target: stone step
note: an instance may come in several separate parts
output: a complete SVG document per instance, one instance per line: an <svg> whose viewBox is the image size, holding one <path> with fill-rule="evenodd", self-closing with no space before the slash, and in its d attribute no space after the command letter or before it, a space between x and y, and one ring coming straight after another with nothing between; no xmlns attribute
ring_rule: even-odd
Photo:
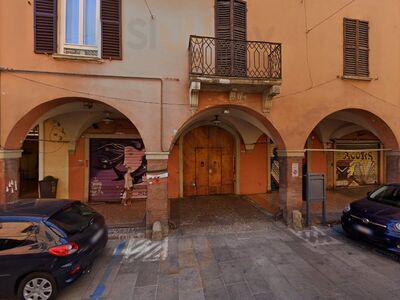
<svg viewBox="0 0 400 300"><path fill-rule="evenodd" d="M108 235L109 239L118 240L127 240L135 238L144 238L145 236L145 227L140 223L141 224L111 225L109 226L108 231Z"/></svg>

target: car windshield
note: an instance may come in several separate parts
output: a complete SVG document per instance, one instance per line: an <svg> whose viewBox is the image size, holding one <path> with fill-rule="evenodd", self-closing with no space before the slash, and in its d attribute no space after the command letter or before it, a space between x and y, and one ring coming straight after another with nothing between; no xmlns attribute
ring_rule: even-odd
<svg viewBox="0 0 400 300"><path fill-rule="evenodd" d="M370 194L369 197L371 200L382 203L394 206L400 206L400 187L396 186L383 186L378 189Z"/></svg>
<svg viewBox="0 0 400 300"><path fill-rule="evenodd" d="M66 207L61 211L58 212L48 219L51 222L67 233L69 235L71 235L82 231L89 226L90 223L96 212L89 207L81 203L75 203Z"/></svg>

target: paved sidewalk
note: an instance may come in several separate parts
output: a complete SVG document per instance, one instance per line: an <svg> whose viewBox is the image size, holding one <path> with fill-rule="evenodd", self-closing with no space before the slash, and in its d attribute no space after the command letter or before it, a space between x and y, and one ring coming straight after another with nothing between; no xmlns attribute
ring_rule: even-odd
<svg viewBox="0 0 400 300"><path fill-rule="evenodd" d="M368 245L350 240L341 233L340 227L314 227L308 230L297 232L287 229L281 222L275 222L265 214L239 199L235 203L236 208L229 208L229 201L225 206L225 213L230 210L234 222L229 224L202 218L198 211L192 209L192 215L198 215L197 221L182 225L166 239L160 242L153 242L140 238L132 238L124 240L110 240L107 250L96 262L91 273L60 293L60 299L160 299L164 300L175 299L316 299L398 299L400 291L400 264L389 256ZM234 217L244 207L245 223Z"/></svg>
<svg viewBox="0 0 400 300"><path fill-rule="evenodd" d="M378 187L376 186L364 186L366 187L348 188L338 188L335 190L328 190L326 194L327 214L327 221L331 223L339 222L342 211L346 204L365 197L368 191L372 191ZM246 197L256 203L262 208L272 214L276 214L279 210L279 192L277 191L272 193L248 195ZM311 208L313 214L312 218L313 224L320 224L322 220L322 206L321 202L316 201L312 203ZM302 210L304 215L306 212L306 204L304 201Z"/></svg>

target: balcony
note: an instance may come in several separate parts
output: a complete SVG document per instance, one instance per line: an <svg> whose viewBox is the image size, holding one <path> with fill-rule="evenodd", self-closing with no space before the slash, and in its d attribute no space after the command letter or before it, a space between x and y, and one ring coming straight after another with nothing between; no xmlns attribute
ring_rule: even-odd
<svg viewBox="0 0 400 300"><path fill-rule="evenodd" d="M189 45L190 71L190 76L199 76L226 77L269 80L281 80L281 44L275 43L256 41L247 41L219 39L210 37L191 36Z"/></svg>
<svg viewBox="0 0 400 300"><path fill-rule="evenodd" d="M282 75L282 67L281 44L268 42L254 41L229 40L210 37L195 36L191 36L189 46L189 74L191 86L191 96L197 96L200 90L223 91L231 91L230 99L239 97L241 100L246 93L263 93L265 100L272 100L272 97L279 94L279 87L281 83ZM191 100L191 107L197 107L197 97ZM264 106L265 110L269 112L270 108ZM271 103L263 103L270 107Z"/></svg>

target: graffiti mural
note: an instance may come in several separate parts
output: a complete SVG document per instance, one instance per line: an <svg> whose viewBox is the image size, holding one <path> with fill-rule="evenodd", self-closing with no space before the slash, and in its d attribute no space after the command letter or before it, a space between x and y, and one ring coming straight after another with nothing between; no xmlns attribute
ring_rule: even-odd
<svg viewBox="0 0 400 300"><path fill-rule="evenodd" d="M89 193L91 201L116 202L120 202L124 192L124 183L125 174L128 169L132 170L131 175L133 187L132 196L133 199L145 199L147 195L146 181L147 163L145 156L144 142L140 139L90 139L90 176Z"/></svg>
<svg viewBox="0 0 400 300"><path fill-rule="evenodd" d="M365 152L362 151L358 152L340 152L336 153L336 186L340 187L341 186L356 186L371 185L378 184L378 152L374 151Z"/></svg>

